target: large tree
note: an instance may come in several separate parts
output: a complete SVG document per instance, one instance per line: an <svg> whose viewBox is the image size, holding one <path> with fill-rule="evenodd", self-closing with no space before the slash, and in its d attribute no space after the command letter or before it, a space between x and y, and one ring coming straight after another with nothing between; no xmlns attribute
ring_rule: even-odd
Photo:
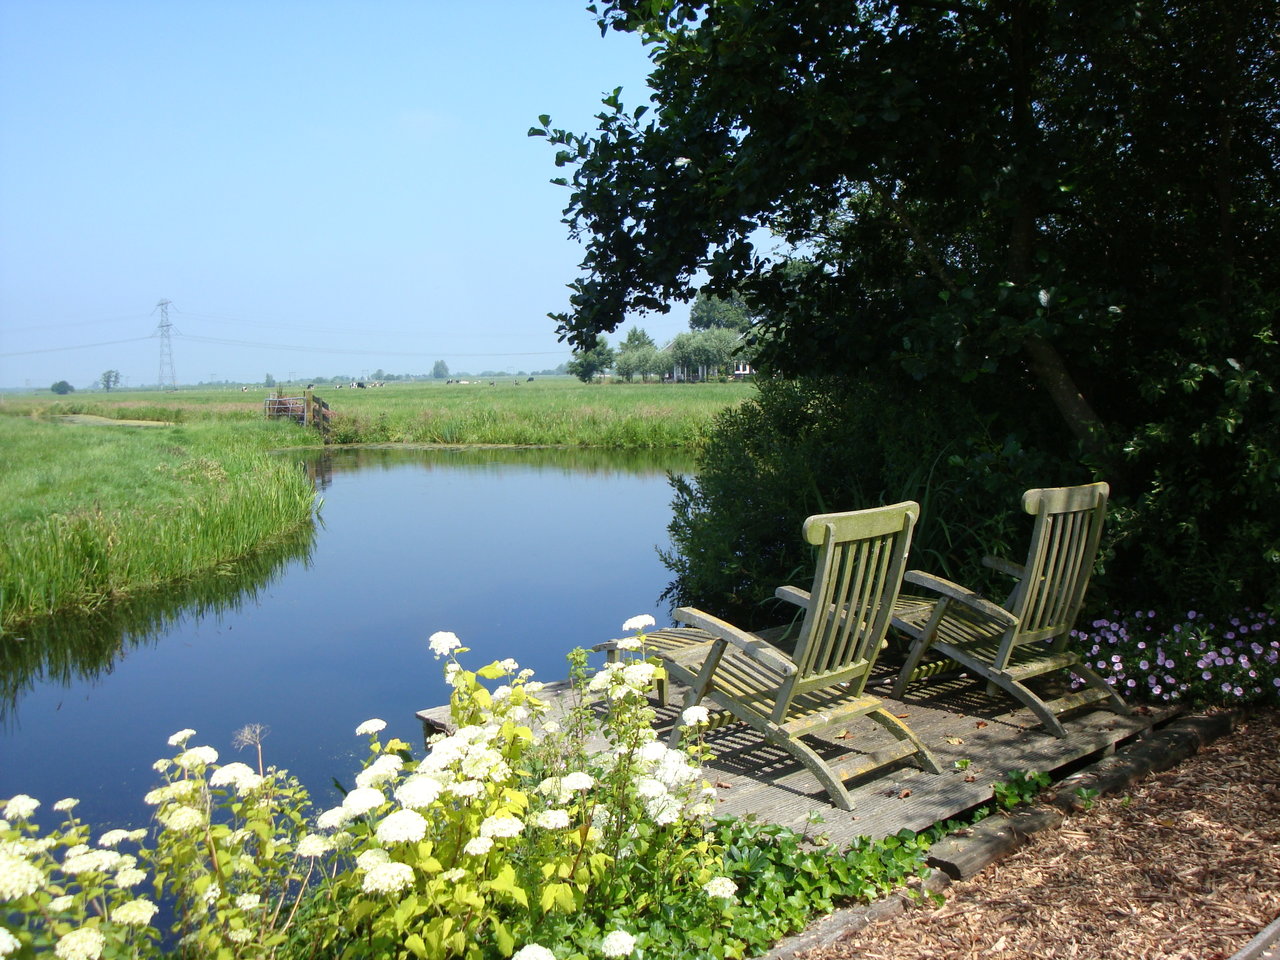
<svg viewBox="0 0 1280 960"><path fill-rule="evenodd" d="M933 414L948 415L947 391L986 417L993 435L1019 430L1040 449L1112 480L1124 519L1120 547L1131 576L1186 570L1185 593L1209 593L1226 576L1243 592L1278 594L1280 457L1276 392L1280 371L1273 319L1280 300L1280 88L1275 40L1280 12L1265 0L1021 0L828 3L816 0L616 0L598 5L600 27L637 34L652 49L651 103L628 108L617 90L606 99L596 132L582 136L543 125L535 130L560 145L556 163L571 170L566 222L587 248L568 312L557 317L563 337L583 346L636 311L663 310L703 289L720 297L740 292L752 311L759 366L785 374L833 374L845 381L928 382ZM784 245L781 257L760 250L761 230Z"/></svg>

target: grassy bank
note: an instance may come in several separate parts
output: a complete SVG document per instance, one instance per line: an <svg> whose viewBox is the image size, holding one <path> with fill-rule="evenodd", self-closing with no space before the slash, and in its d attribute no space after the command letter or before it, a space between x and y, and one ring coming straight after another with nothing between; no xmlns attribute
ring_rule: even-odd
<svg viewBox="0 0 1280 960"><path fill-rule="evenodd" d="M211 422L152 428L86 427L26 418L0 417L0 531L0 624L7 625L60 609L93 607L104 601L171 582L209 574L310 521L314 493L301 469L267 454L268 450L312 440L306 433L282 424L231 424Z"/></svg>
<svg viewBox="0 0 1280 960"><path fill-rule="evenodd" d="M632 449L694 447L700 442L701 431L716 412L752 394L754 387L750 383L662 384L583 384L573 379L541 378L531 382L511 378L462 384L393 382L376 389L317 387L315 392L330 404L333 417L332 443L393 442L469 444L549 444ZM262 414L262 399L270 392L259 387L246 392L233 388L183 390L175 393L125 392L83 394L60 398L50 394L7 398L0 412L48 415L84 413L120 419L164 420L181 423L258 421ZM301 387L283 387L286 396L300 394Z"/></svg>
<svg viewBox="0 0 1280 960"><path fill-rule="evenodd" d="M268 456L269 449L317 443L317 434L291 424L262 421L262 400L270 391L234 388L55 395L6 396L0 407L0 577L0 626L58 610L94 607L109 599L208 574L291 531L309 519L313 494L300 471ZM710 417L755 389L744 383L587 385L568 379L508 380L468 384L392 383L378 389L317 389L333 412L332 443L548 444L622 449L695 448ZM148 428L76 426L55 418L82 413L117 420L164 421L174 425Z"/></svg>

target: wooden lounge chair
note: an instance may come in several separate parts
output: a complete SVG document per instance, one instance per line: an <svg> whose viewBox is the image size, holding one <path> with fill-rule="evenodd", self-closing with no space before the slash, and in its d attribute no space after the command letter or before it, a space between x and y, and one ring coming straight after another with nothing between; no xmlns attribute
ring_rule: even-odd
<svg viewBox="0 0 1280 960"><path fill-rule="evenodd" d="M868 510L811 516L802 530L806 541L820 548L811 592L788 586L778 588L775 596L800 606L805 613L792 654L720 619L693 608L678 608L674 620L691 626L655 631L646 639L646 648L661 655L672 678L689 686L685 707L712 700L712 727L739 720L761 732L769 742L788 751L813 773L839 808L851 809L852 803L843 782L912 756L930 772L941 772L935 758L910 729L864 688L883 644L904 571L907 551L920 506L912 501ZM842 729L864 716L886 728L899 742L874 754L852 753L840 764L832 764L802 737ZM823 749L840 750L829 740Z"/></svg>
<svg viewBox="0 0 1280 960"><path fill-rule="evenodd" d="M1027 706L1055 736L1067 736L1057 715L1104 700L1109 707L1125 714L1130 711L1112 688L1065 646L1083 602L1101 536L1109 489L1105 482L1072 487L1035 489L1025 492L1022 509L1035 517L1030 547L1023 567L989 557L983 563L1018 580L1006 603L999 606L954 583L920 571L907 572L905 582L931 590L935 597L899 596L892 624L912 638L908 655L892 689L892 697L901 698L910 682L938 675L942 656L988 681L988 693L1003 689ZM1027 685L1028 681L1063 669L1080 678L1086 686L1046 702Z"/></svg>

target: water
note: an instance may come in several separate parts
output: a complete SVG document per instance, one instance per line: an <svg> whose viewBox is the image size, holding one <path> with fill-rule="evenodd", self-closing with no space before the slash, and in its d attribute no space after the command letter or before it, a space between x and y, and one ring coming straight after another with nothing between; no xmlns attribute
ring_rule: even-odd
<svg viewBox="0 0 1280 960"><path fill-rule="evenodd" d="M140 798L156 781L151 762L169 754L168 735L187 726L199 731L190 744L211 744L225 761L256 759L231 747L233 732L248 723L266 724L265 759L298 775L322 807L337 797L331 778L350 784L364 751L354 727L373 716L388 721L386 734L421 744L415 710L447 702L447 690L425 640L435 630L451 630L473 651L463 660L469 667L512 656L547 681L565 676L565 652L619 635L622 621L642 612L668 623L660 595L670 577L656 553L666 546L671 494L664 471L687 469L689 464L651 456L556 450L416 450L364 448L312 454L307 465L324 499L319 524L227 574L96 616L39 625L22 642L5 641L1 687L0 798L27 792L48 807L63 796L79 797L81 818L101 828L145 825L151 811Z"/></svg>

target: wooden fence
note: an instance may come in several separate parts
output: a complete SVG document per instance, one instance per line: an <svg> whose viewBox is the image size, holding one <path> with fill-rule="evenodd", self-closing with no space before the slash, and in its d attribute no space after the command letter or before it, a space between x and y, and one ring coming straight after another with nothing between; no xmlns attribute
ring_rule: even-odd
<svg viewBox="0 0 1280 960"><path fill-rule="evenodd" d="M310 390L306 390L301 397L285 397L282 391L264 400L264 415L269 419L289 419L302 425L316 427L324 436L328 433L330 422L330 406Z"/></svg>

